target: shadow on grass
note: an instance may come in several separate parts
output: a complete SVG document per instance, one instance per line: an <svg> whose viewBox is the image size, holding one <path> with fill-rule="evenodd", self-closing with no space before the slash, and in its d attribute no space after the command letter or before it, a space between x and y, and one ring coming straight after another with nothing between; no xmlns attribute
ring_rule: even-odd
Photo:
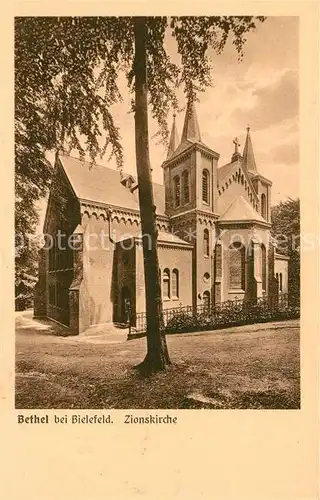
<svg viewBox="0 0 320 500"><path fill-rule="evenodd" d="M45 319L32 318L32 324L24 323L26 324L19 324L19 319L17 323L17 328L21 333L38 334L62 337L66 337L70 336L70 330L66 327L52 321Z"/></svg>

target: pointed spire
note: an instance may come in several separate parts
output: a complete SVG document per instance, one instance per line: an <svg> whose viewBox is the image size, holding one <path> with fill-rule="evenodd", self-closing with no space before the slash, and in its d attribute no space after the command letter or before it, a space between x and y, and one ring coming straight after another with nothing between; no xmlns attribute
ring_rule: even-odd
<svg viewBox="0 0 320 500"><path fill-rule="evenodd" d="M173 115L173 123L170 138L167 155L167 159L169 159L175 151L179 145L180 142L175 120L176 116L175 112Z"/></svg>
<svg viewBox="0 0 320 500"><path fill-rule="evenodd" d="M192 142L201 141L200 131L194 102L189 101L187 105L186 113L185 118L182 135L181 143L188 141L188 140Z"/></svg>
<svg viewBox="0 0 320 500"><path fill-rule="evenodd" d="M257 169L253 150L250 133L250 127L248 124L247 129L247 135L245 144L243 152L243 164L246 169L250 172L253 173L257 173Z"/></svg>

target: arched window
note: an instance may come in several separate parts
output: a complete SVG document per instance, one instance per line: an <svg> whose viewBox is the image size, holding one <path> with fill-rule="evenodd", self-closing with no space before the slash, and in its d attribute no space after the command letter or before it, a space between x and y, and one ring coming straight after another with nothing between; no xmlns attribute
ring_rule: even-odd
<svg viewBox="0 0 320 500"><path fill-rule="evenodd" d="M210 307L210 293L209 291L205 291L203 294L203 303L204 309L207 309L207 311Z"/></svg>
<svg viewBox="0 0 320 500"><path fill-rule="evenodd" d="M240 242L234 242L229 248L229 289L245 289L245 250Z"/></svg>
<svg viewBox="0 0 320 500"><path fill-rule="evenodd" d="M179 298L179 271L176 269L175 268L172 272L172 298Z"/></svg>
<svg viewBox="0 0 320 500"><path fill-rule="evenodd" d="M189 203L190 199L189 177L189 172L186 170L185 170L182 175L182 182L183 200L183 204L185 204Z"/></svg>
<svg viewBox="0 0 320 500"><path fill-rule="evenodd" d="M169 269L165 268L163 272L163 280L162 278L163 286L163 298L165 299L169 299L170 297L170 273Z"/></svg>
<svg viewBox="0 0 320 500"><path fill-rule="evenodd" d="M176 208L180 206L180 178L179 176L175 176L173 180L174 182L174 203Z"/></svg>
<svg viewBox="0 0 320 500"><path fill-rule="evenodd" d="M262 277L261 275L262 281L262 288L265 292L266 290L267 283L266 276L267 278L266 271L266 248L262 243L261 245L261 271Z"/></svg>
<svg viewBox="0 0 320 500"><path fill-rule="evenodd" d="M204 169L202 175L202 199L205 203L209 203L209 197L210 183L209 174L208 170Z"/></svg>
<svg viewBox="0 0 320 500"><path fill-rule="evenodd" d="M205 256L209 256L209 233L208 229L204 229L204 236L203 240L204 248L204 254Z"/></svg>
<svg viewBox="0 0 320 500"><path fill-rule="evenodd" d="M267 212L266 201L266 197L264 193L261 196L261 213L262 217L266 219L267 217Z"/></svg>

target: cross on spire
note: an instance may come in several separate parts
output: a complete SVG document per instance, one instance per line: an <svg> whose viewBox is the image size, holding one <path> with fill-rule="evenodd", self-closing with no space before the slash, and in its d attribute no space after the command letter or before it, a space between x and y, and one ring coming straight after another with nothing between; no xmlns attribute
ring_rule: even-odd
<svg viewBox="0 0 320 500"><path fill-rule="evenodd" d="M238 152L238 147L240 147L240 144L237 137L233 140L233 144L235 145L235 149L234 153L237 154L238 154L239 150Z"/></svg>
<svg viewBox="0 0 320 500"><path fill-rule="evenodd" d="M241 159L241 155L238 148L240 147L240 144L237 137L233 140L233 142L235 149L232 155L231 162L235 162Z"/></svg>

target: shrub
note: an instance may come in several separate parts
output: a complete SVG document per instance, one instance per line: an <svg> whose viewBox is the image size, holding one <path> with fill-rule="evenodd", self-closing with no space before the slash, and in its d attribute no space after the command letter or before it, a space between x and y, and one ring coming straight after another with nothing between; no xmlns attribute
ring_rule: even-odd
<svg viewBox="0 0 320 500"><path fill-rule="evenodd" d="M279 304L270 307L267 298L256 301L245 300L241 302L237 301L229 301L207 310L203 310L192 315L187 313L181 308L177 309L177 312L169 319L165 328L166 333L182 332L220 328L235 325L246 324L297 318L300 316L300 307L296 305L289 305L287 300L281 300Z"/></svg>

